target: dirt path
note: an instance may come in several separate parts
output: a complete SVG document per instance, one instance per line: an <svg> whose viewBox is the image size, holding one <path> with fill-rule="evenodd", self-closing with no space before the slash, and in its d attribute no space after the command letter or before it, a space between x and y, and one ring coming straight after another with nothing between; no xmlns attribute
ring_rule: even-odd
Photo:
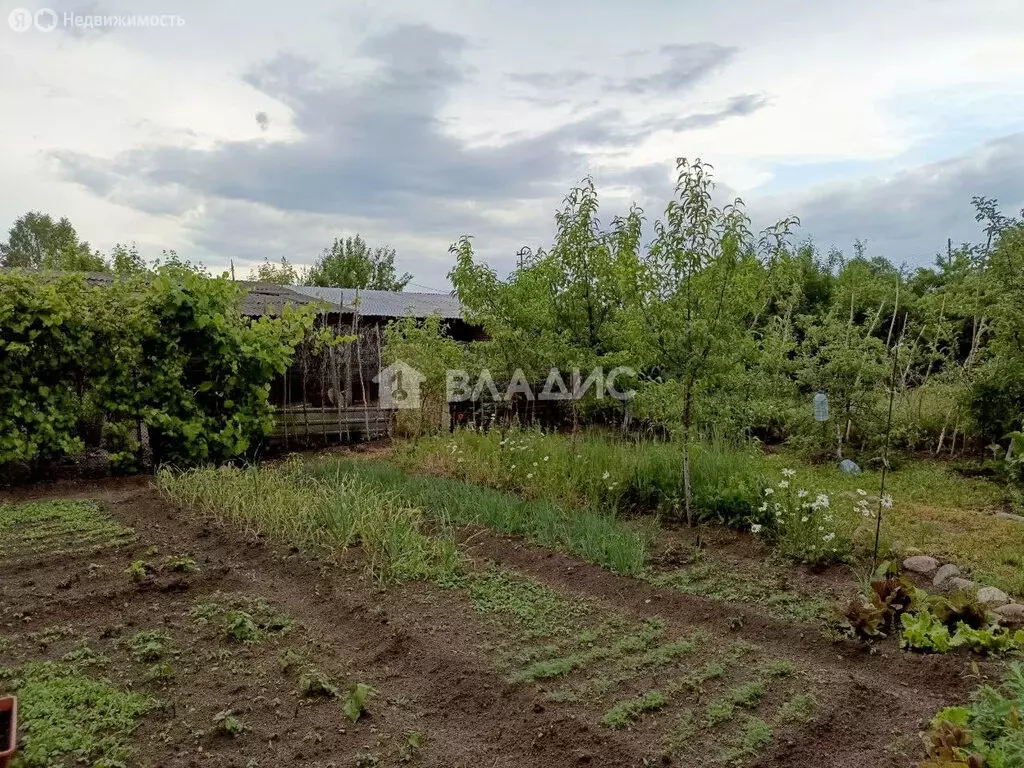
<svg viewBox="0 0 1024 768"><path fill-rule="evenodd" d="M740 739L741 723L756 714L772 722L771 742L755 753L734 753L736 764L772 766L910 766L918 756L918 732L937 709L965 697L973 682L962 677L970 666L965 658L916 656L899 652L893 643L874 654L824 638L818 626L776 620L747 605L731 605L681 594L483 532L473 533L464 548L482 568L489 561L553 589L567 605L588 605L588 619L569 618L559 637L532 640L505 615L479 611L466 589L413 583L382 590L363 576L357 549L330 566L307 561L297 553L208 524L165 504L144 480L118 480L89 485L27 488L6 498L98 499L107 514L138 533L138 540L94 553L0 560L0 632L13 640L4 665L58 657L81 641L114 660L103 672L119 685L146 692L171 706L146 716L131 741L137 751L132 766L404 765L486 768L533 766L712 765L722 744ZM261 597L297 623L292 632L259 645L239 647L189 615L196 602L223 600L219 593ZM366 717L353 724L344 718L339 699L299 697L294 669L282 670L278 654L295 648L342 689L361 681L376 689ZM140 630L158 628L173 637L175 677L159 683L143 682L145 666L125 655L126 639ZM612 705L655 689L671 692L666 703L620 730L600 724ZM197 573L161 574L135 584L123 574L130 562L185 554L197 561ZM706 712L760 675L765 689L752 701L736 700L736 715L726 710L721 726L700 726ZM564 675L510 683L538 661L567 658L580 662ZM217 712L236 711L247 729L235 739L215 734L210 726ZM815 697L816 710L805 722L782 717L786 703L801 692ZM653 616L661 620L649 639L628 648L626 641ZM695 671L722 662L717 674L694 684ZM777 680L765 671L782 662L793 663ZM617 628L583 635L611 616ZM55 639L41 645L38 634L49 627ZM694 712L699 726L684 727Z"/></svg>

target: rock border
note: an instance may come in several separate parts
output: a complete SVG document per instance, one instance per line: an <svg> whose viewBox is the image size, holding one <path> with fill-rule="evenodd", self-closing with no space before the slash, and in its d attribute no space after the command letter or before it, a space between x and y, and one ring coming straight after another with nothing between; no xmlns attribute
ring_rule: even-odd
<svg viewBox="0 0 1024 768"><path fill-rule="evenodd" d="M914 555L904 559L902 565L905 570L931 581L933 586L943 591L960 591L977 589L977 601L990 609L997 615L1001 623L1017 626L1024 625L1024 604L1016 602L1003 591L995 587L982 585L962 576L960 568L952 563L941 564L938 559L928 555Z"/></svg>

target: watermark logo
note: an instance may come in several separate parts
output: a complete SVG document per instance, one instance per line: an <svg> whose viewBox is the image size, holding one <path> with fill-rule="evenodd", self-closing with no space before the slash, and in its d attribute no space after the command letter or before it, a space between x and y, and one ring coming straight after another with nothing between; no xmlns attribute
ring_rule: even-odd
<svg viewBox="0 0 1024 768"><path fill-rule="evenodd" d="M421 395L420 388L425 376L416 369L402 361L398 361L381 370L379 374L372 380L379 385L379 399L380 407L384 409L416 409L420 407L421 401Z"/></svg>
<svg viewBox="0 0 1024 768"><path fill-rule="evenodd" d="M501 389L489 370L484 369L475 375L464 370L450 369L446 371L445 394L447 403L487 400L493 402L510 402L517 398L533 401L578 401L591 392L597 400L608 398L624 401L631 399L636 391L620 389L619 379L636 379L636 371L627 367L618 367L607 372L599 366L586 374L576 367L569 372L568 383L559 368L552 368L543 384L530 380L522 369L516 369L509 381ZM373 380L379 387L379 402L382 409L415 409L421 406L421 387L426 377L415 368L400 360L383 369Z"/></svg>
<svg viewBox="0 0 1024 768"><path fill-rule="evenodd" d="M8 24L13 31L23 33L33 29L43 32L51 32L59 26L74 31L95 29L130 28L172 28L185 26L184 18L175 14L130 15L120 14L76 14L68 11L60 15L51 8L42 8L35 12L22 8L16 8L9 13Z"/></svg>

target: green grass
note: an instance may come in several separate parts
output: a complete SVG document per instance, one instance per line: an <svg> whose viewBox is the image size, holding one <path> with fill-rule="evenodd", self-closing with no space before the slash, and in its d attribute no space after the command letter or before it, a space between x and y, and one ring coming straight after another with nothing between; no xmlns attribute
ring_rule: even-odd
<svg viewBox="0 0 1024 768"><path fill-rule="evenodd" d="M800 693L795 695L780 706L777 717L781 723L807 723L811 721L818 708L818 703L813 694Z"/></svg>
<svg viewBox="0 0 1024 768"><path fill-rule="evenodd" d="M767 692L765 683L761 681L751 681L730 689L725 695L713 701L707 706L705 718L708 726L712 727L732 718L738 708L751 709L755 708Z"/></svg>
<svg viewBox="0 0 1024 768"><path fill-rule="evenodd" d="M981 583L998 587L1013 595L1024 596L1024 523L997 518L993 513L1004 507L1005 486L987 479L964 477L947 464L913 459L899 465L886 478L886 490L894 497L894 507L883 515L882 536L883 551L895 548L900 554L923 552L970 569L973 577ZM776 476L783 467L794 467L809 486L834 490L833 507L848 511L853 507L855 490L860 488L877 497L880 485L880 471L866 468L860 476L845 475L833 465L808 465L789 454L773 454L761 458L764 473ZM874 524L861 527L855 541L863 558L873 544Z"/></svg>
<svg viewBox="0 0 1024 768"><path fill-rule="evenodd" d="M578 625L580 620L593 612L594 608L589 602L569 599L537 581L517 576L508 571L492 568L485 571L468 575L465 580L471 602L478 612L501 614L512 618L528 637L540 637L571 633Z"/></svg>
<svg viewBox="0 0 1024 768"><path fill-rule="evenodd" d="M758 606L770 615L789 620L809 621L826 617L829 613L829 603L821 598L808 598L788 589L773 587L776 575L768 571L767 567L755 573L747 574L733 567L730 571L725 565L715 562L710 555L702 554L695 564L684 569L660 574L648 574L643 577L656 587L667 587L688 595L697 596L716 601L743 603Z"/></svg>
<svg viewBox="0 0 1024 768"><path fill-rule="evenodd" d="M129 763L132 752L128 739L140 718L158 703L144 695L117 690L110 682L84 675L78 665L52 662L31 662L14 669L0 669L0 679L7 679L19 698L19 729L22 741L16 762L22 768L43 768L80 763L111 768Z"/></svg>
<svg viewBox="0 0 1024 768"><path fill-rule="evenodd" d="M385 461L335 460L307 465L305 472L318 480L340 485L353 478L405 503L420 508L434 519L464 525L473 524L485 526L498 532L522 535L540 545L574 554L585 561L601 565L621 574L638 574L645 566L648 545L655 532L652 525L627 525L610 510L593 507L571 507L544 500L534 500L468 482L439 477L413 475Z"/></svg>
<svg viewBox="0 0 1024 768"><path fill-rule="evenodd" d="M381 582L420 579L451 581L461 567L454 542L442 531L429 535L422 510L350 474L340 472L314 477L304 472L297 460L284 465L255 468L207 467L178 472L165 469L158 472L157 483L164 496L223 522L237 525L255 533L317 553L336 553L358 543L362 547L368 573Z"/></svg>
<svg viewBox="0 0 1024 768"><path fill-rule="evenodd" d="M656 690L647 692L634 698L618 702L606 712L601 721L603 725L613 728L625 728L637 721L644 713L662 709L668 702L664 694Z"/></svg>
<svg viewBox="0 0 1024 768"><path fill-rule="evenodd" d="M773 737L772 729L765 721L755 717L748 717L738 738L726 749L717 756L716 762L731 765L737 765L751 758L755 757L769 745Z"/></svg>
<svg viewBox="0 0 1024 768"><path fill-rule="evenodd" d="M584 507L637 508L646 511L660 510L678 515L681 493L682 446L677 442L631 441L608 436L598 431L586 431L574 437L531 429L504 431L459 430L454 433L429 437L401 444L394 458L400 465L423 473L444 475L476 484L512 491L534 498L553 499L567 506ZM758 503L763 482L757 471L754 450L718 441L693 446L691 453L693 499L702 518L735 521L748 515L753 504Z"/></svg>
<svg viewBox="0 0 1024 768"><path fill-rule="evenodd" d="M15 556L41 556L90 552L131 542L135 539L134 531L115 522L103 514L98 504L91 501L37 501L18 504L0 503L0 558Z"/></svg>

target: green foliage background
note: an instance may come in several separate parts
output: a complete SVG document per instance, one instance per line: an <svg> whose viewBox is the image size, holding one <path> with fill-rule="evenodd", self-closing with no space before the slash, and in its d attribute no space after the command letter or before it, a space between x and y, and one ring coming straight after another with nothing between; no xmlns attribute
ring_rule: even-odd
<svg viewBox="0 0 1024 768"><path fill-rule="evenodd" d="M313 326L313 313L285 310L283 317L249 320L240 314L241 291L224 278L210 278L184 266L170 265L150 274L127 276L106 287L91 286L83 275L13 271L0 273L0 465L17 461L34 463L82 451L82 433L101 424L108 442L119 443L122 450L115 458L130 464L137 449L140 424L147 429L155 461L184 464L221 461L246 454L271 428L270 382L287 368L296 346Z"/></svg>

